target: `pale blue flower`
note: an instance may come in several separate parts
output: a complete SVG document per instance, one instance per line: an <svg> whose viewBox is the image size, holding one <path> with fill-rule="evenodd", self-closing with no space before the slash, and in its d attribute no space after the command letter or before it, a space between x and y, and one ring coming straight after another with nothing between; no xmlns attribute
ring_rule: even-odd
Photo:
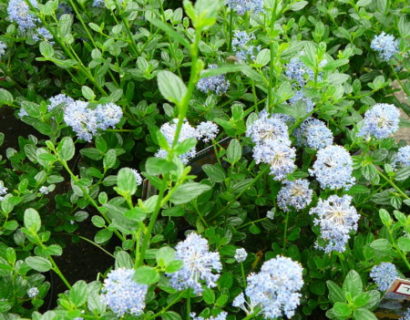
<svg viewBox="0 0 410 320"><path fill-rule="evenodd" d="M4 199L4 197L7 193L8 192L8 188L4 186L4 183L1 179L0 181L0 201Z"/></svg>
<svg viewBox="0 0 410 320"><path fill-rule="evenodd" d="M273 220L275 215L275 210L274 208L272 209L267 211L266 215L266 219L267 218L271 220Z"/></svg>
<svg viewBox="0 0 410 320"><path fill-rule="evenodd" d="M93 4L92 5L93 7L102 8L106 5L105 4L104 0L93 0Z"/></svg>
<svg viewBox="0 0 410 320"><path fill-rule="evenodd" d="M207 122L201 122L196 128L198 138L205 142L205 143L215 139L219 131L218 127L215 123L210 121L205 121Z"/></svg>
<svg viewBox="0 0 410 320"><path fill-rule="evenodd" d="M203 78L198 81L197 85L197 89L202 92L208 94L212 92L218 95L222 95L222 94L226 93L230 86L230 81L226 80L225 75L221 74L222 75L219 75ZM217 65L209 65L208 69L213 69L217 68Z"/></svg>
<svg viewBox="0 0 410 320"><path fill-rule="evenodd" d="M292 208L298 211L303 209L311 203L313 191L309 187L309 181L305 179L298 179L294 181L285 181L283 186L280 190L277 197L277 203L279 208L286 212L290 211Z"/></svg>
<svg viewBox="0 0 410 320"><path fill-rule="evenodd" d="M239 248L237 249L236 249L234 257L237 262L240 263L244 262L246 259L248 254L244 248Z"/></svg>
<svg viewBox="0 0 410 320"><path fill-rule="evenodd" d="M1 60L2 56L4 56L6 52L7 46L4 42L0 41L0 58Z"/></svg>
<svg viewBox="0 0 410 320"><path fill-rule="evenodd" d="M410 166L410 145L399 148L399 149L397 153L394 157L393 159L392 166L396 168L402 168Z"/></svg>
<svg viewBox="0 0 410 320"><path fill-rule="evenodd" d="M280 256L264 262L260 272L255 274L250 274L247 279L247 286L245 290L246 295L249 299L249 303L245 301L245 298L242 294L235 298L233 305L242 309L248 314L254 312L256 307L260 308L261 312L266 319L273 319L285 317L289 318L293 317L296 309L300 303L301 296L300 291L303 286L303 280L302 273L303 269L300 264L286 257Z"/></svg>
<svg viewBox="0 0 410 320"><path fill-rule="evenodd" d="M53 43L55 42L49 41L53 39L53 37L51 33L45 28L43 27L39 27L41 28L37 28L33 36L33 40L38 41L43 40L51 42L49 43Z"/></svg>
<svg viewBox="0 0 410 320"><path fill-rule="evenodd" d="M192 320L226 320L228 314L226 312L222 312L217 315L218 316L213 316L206 318L201 317L197 317L195 313L193 313L191 314Z"/></svg>
<svg viewBox="0 0 410 320"><path fill-rule="evenodd" d="M408 308L404 313L401 318L397 319L400 320L410 320L410 308Z"/></svg>
<svg viewBox="0 0 410 320"><path fill-rule="evenodd" d="M297 139L298 145L308 147L316 150L321 149L332 144L333 142L333 135L330 129L326 125L323 121L316 119L312 118L308 118L301 124L299 128L295 130L295 135Z"/></svg>
<svg viewBox="0 0 410 320"><path fill-rule="evenodd" d="M370 276L377 285L379 290L382 291L386 291L397 277L399 277L399 274L395 265L391 263L387 262L383 262L378 265L375 266L371 269Z"/></svg>
<svg viewBox="0 0 410 320"><path fill-rule="evenodd" d="M24 32L35 28L36 24L39 20L34 14L30 12L30 8L28 4L23 0L10 0L8 6L7 10L10 21L17 23L18 27L19 27L20 31ZM37 8L38 4L36 0L29 0L32 6Z"/></svg>
<svg viewBox="0 0 410 320"><path fill-rule="evenodd" d="M255 46L250 43L255 38L253 34L249 34L244 31L235 31L234 36L232 40L232 45L233 53L234 51L239 61L255 60L258 52L262 48L259 46Z"/></svg>
<svg viewBox="0 0 410 320"><path fill-rule="evenodd" d="M312 208L309 213L312 215L316 214L317 216L314 220L314 224L320 227L320 237L322 241L317 241L317 247L327 253L334 251L342 252L345 251L346 245L350 237L350 233L357 230L358 226L358 221L360 217L355 208L351 204L352 197L347 195L340 197L332 194L327 200L320 199L316 207ZM324 244L321 243L323 240Z"/></svg>
<svg viewBox="0 0 410 320"><path fill-rule="evenodd" d="M88 103L83 101L74 101L67 106L64 110L64 120L67 125L71 127L76 134L77 134L78 138L87 141L91 141L94 134L96 134L98 126L97 125L97 119L94 111L88 108Z"/></svg>
<svg viewBox="0 0 410 320"><path fill-rule="evenodd" d="M290 104L293 105L299 102L301 102L305 104L306 106L306 112L309 113L313 111L315 104L309 97L306 97L303 91L304 90L297 90L293 97L289 99Z"/></svg>
<svg viewBox="0 0 410 320"><path fill-rule="evenodd" d="M49 194L50 191L48 187L46 186L42 186L39 190L39 192L45 195Z"/></svg>
<svg viewBox="0 0 410 320"><path fill-rule="evenodd" d="M399 109L394 106L395 105L389 104L380 103L376 104L365 113L365 116L362 122L362 125L359 131L358 136L366 136L364 137L372 136L378 139L388 138L397 131L399 127L400 115Z"/></svg>
<svg viewBox="0 0 410 320"><path fill-rule="evenodd" d="M207 287L211 288L216 286L216 282L220 276L219 273L222 269L222 265L220 261L220 257L218 252L210 252L207 240L195 233L190 233L185 240L178 243L176 247L176 253L175 258L182 261L183 265L181 269L173 273L168 273L167 276L169 277L171 286L177 290L182 290L190 288L197 294L199 294L203 292L202 286L204 283Z"/></svg>
<svg viewBox="0 0 410 320"><path fill-rule="evenodd" d="M123 112L121 108L117 105L113 103L108 103L106 104L98 105L94 111L98 124L97 123L99 129L105 130L111 127L111 128L115 128L115 126L119 123L123 116Z"/></svg>
<svg viewBox="0 0 410 320"><path fill-rule="evenodd" d="M27 294L29 298L33 298L37 296L39 293L39 289L37 287L33 287L27 290Z"/></svg>
<svg viewBox="0 0 410 320"><path fill-rule="evenodd" d="M141 315L145 307L145 300L148 288L148 286L144 284L140 284L134 281L133 278L135 272L134 269L119 268L110 272L104 282L102 290L102 299L107 305L118 317L122 317L126 313L136 316Z"/></svg>
<svg viewBox="0 0 410 320"><path fill-rule="evenodd" d="M336 145L330 145L318 151L316 160L313 165L313 169L309 169L310 176L315 176L322 189L328 188L332 190L341 189L349 189L354 183L356 178L352 177L353 167L353 162L351 157L347 150L344 147Z"/></svg>
<svg viewBox="0 0 410 320"><path fill-rule="evenodd" d="M296 81L299 85L299 86L303 87L306 83L306 81L312 79L314 76L314 72L303 63L298 57L293 57L290 61L286 66L285 75L289 78Z"/></svg>
<svg viewBox="0 0 410 320"><path fill-rule="evenodd" d="M64 94L58 94L58 95L51 97L49 100L48 110L50 111L56 108L56 107L60 107L64 108L68 106L70 104L74 102L74 99Z"/></svg>
<svg viewBox="0 0 410 320"><path fill-rule="evenodd" d="M263 11L263 0L226 0L227 5L233 10L240 15L242 15L246 13L247 12L253 12L258 13Z"/></svg>
<svg viewBox="0 0 410 320"><path fill-rule="evenodd" d="M371 43L370 47L374 50L378 52L379 56L383 61L387 61L391 59L398 51L398 47L399 43L394 37L394 36L387 34L383 31L381 34L374 37Z"/></svg>
<svg viewBox="0 0 410 320"><path fill-rule="evenodd" d="M266 144L256 145L253 150L253 156L256 163L264 163L269 164L270 168L270 174L274 176L274 180L279 181L285 179L287 175L293 172L296 168L295 162L296 154L295 149L291 147L287 144L279 140Z"/></svg>

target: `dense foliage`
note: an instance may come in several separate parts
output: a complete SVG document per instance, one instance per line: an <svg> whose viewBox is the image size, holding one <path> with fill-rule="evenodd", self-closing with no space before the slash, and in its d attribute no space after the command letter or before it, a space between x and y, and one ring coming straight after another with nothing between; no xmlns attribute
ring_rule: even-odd
<svg viewBox="0 0 410 320"><path fill-rule="evenodd" d="M0 0L0 106L14 112L5 122L15 123L16 144L7 135L1 134L3 147L0 164L0 319L164 319L344 319L373 320L381 299L394 280L410 274L410 217L410 146L394 137L400 128L409 127L410 101L410 5L408 0L286 0L202 0L192 1L145 0ZM84 259L94 259L95 249L103 253L107 268L92 270L92 278L65 274ZM67 258L70 247L81 242L92 249ZM24 125L32 128L32 134L19 134ZM410 320L410 311L397 315L403 320Z"/></svg>

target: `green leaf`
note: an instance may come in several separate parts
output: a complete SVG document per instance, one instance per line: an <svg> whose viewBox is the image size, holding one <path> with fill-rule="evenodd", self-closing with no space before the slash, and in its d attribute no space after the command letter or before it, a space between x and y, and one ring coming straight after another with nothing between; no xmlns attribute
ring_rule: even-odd
<svg viewBox="0 0 410 320"><path fill-rule="evenodd" d="M308 3L308 1L300 1L298 2L292 3L289 8L290 10L294 11L298 11L303 9Z"/></svg>
<svg viewBox="0 0 410 320"><path fill-rule="evenodd" d="M31 268L39 272L45 272L49 271L52 267L52 265L50 261L42 257L36 256L26 257L25 261Z"/></svg>
<svg viewBox="0 0 410 320"><path fill-rule="evenodd" d="M103 163L104 169L106 169L113 168L115 164L117 158L116 151L113 149L109 149L105 155L104 154Z"/></svg>
<svg viewBox="0 0 410 320"><path fill-rule="evenodd" d="M356 320L377 320L377 317L370 311L366 309L362 308L355 310L353 314L353 319Z"/></svg>
<svg viewBox="0 0 410 320"><path fill-rule="evenodd" d="M178 76L173 73L169 71L160 71L157 76L158 84L159 89L164 98L173 103L178 104L180 103L186 94L187 89L184 83Z"/></svg>
<svg viewBox="0 0 410 320"><path fill-rule="evenodd" d="M29 230L34 233L36 233L40 230L41 226L41 220L40 216L36 210L31 208L29 208L25 210L24 215L24 226Z"/></svg>
<svg viewBox="0 0 410 320"><path fill-rule="evenodd" d="M146 161L145 169L149 175L157 175L169 173L177 169L176 165L174 163L162 158L150 157L152 158L148 158L147 163Z"/></svg>
<svg viewBox="0 0 410 320"><path fill-rule="evenodd" d="M262 49L258 54L255 61L258 65L263 66L267 65L270 61L271 57L271 54L269 49Z"/></svg>
<svg viewBox="0 0 410 320"><path fill-rule="evenodd" d="M211 164L206 164L202 166L203 171L204 171L210 180L214 183L223 182L226 176L225 175L224 169L218 164L213 165Z"/></svg>
<svg viewBox="0 0 410 320"><path fill-rule="evenodd" d="M182 319L180 315L177 313L173 311L167 311L163 313L162 312L161 319L164 320L180 320Z"/></svg>
<svg viewBox="0 0 410 320"><path fill-rule="evenodd" d="M135 274L133 279L138 283L150 285L155 283L159 281L160 277L159 273L153 268L148 266L143 266L141 267L140 267L135 270Z"/></svg>
<svg viewBox="0 0 410 320"><path fill-rule="evenodd" d="M171 27L167 24L158 19L154 18L154 16L152 15L147 15L145 16L148 21L159 29L165 32L169 37L182 45L188 49L190 48L190 44L189 41L178 32L177 32Z"/></svg>
<svg viewBox="0 0 410 320"><path fill-rule="evenodd" d="M242 156L242 147L240 143L237 139L232 139L227 149L227 161L231 164L233 165L234 164L240 160Z"/></svg>
<svg viewBox="0 0 410 320"><path fill-rule="evenodd" d="M175 250L169 247L163 247L159 249L156 254L156 260L158 265L162 267L166 267L167 266L173 261L174 261L175 255Z"/></svg>
<svg viewBox="0 0 410 320"><path fill-rule="evenodd" d="M90 101L94 101L94 100L96 96L93 90L87 86L82 86L82 94L84 97L85 98Z"/></svg>
<svg viewBox="0 0 410 320"><path fill-rule="evenodd" d="M401 250L405 252L409 252L410 250L410 238L404 237L400 237L397 241L398 246L400 249Z"/></svg>
<svg viewBox="0 0 410 320"><path fill-rule="evenodd" d="M132 195L136 192L137 188L137 185L136 178L133 172L130 168L122 168L118 173L117 177L117 181L118 191L119 191L125 194Z"/></svg>
<svg viewBox="0 0 410 320"><path fill-rule="evenodd" d="M205 288L202 294L203 299L206 304L214 304L215 300L215 295L214 291L210 288Z"/></svg>
<svg viewBox="0 0 410 320"><path fill-rule="evenodd" d="M99 244L105 243L106 242L112 238L113 232L107 229L102 229L97 232L94 237L94 241Z"/></svg>
<svg viewBox="0 0 410 320"><path fill-rule="evenodd" d="M91 219L92 224L98 228L101 228L105 226L105 220L100 216L94 215Z"/></svg>
<svg viewBox="0 0 410 320"><path fill-rule="evenodd" d="M342 302L336 302L333 307L332 309L334 313L337 317L344 318L348 318L352 314L352 310L350 306L346 303Z"/></svg>
<svg viewBox="0 0 410 320"><path fill-rule="evenodd" d="M45 58L49 59L53 57L54 55L54 50L52 46L49 42L45 41L42 41L39 46L40 52Z"/></svg>
<svg viewBox="0 0 410 320"><path fill-rule="evenodd" d="M8 90L1 88L0 89L0 105L5 104L5 105L9 105L12 104L14 99L12 95Z"/></svg>
<svg viewBox="0 0 410 320"><path fill-rule="evenodd" d="M81 280L75 283L70 290L69 295L70 300L76 307L80 307L86 303L87 299L87 284L85 281Z"/></svg>
<svg viewBox="0 0 410 320"><path fill-rule="evenodd" d="M114 255L115 255L115 268L133 268L134 263L131 257L126 251L122 250L121 251L117 251Z"/></svg>
<svg viewBox="0 0 410 320"><path fill-rule="evenodd" d="M343 290L344 292L348 292L353 296L355 296L359 294L363 291L363 286L362 281L359 274L354 270L351 270L347 275L344 281L343 286Z"/></svg>
<svg viewBox="0 0 410 320"><path fill-rule="evenodd" d="M170 198L170 201L175 204L183 204L189 202L194 199L198 197L201 194L211 189L212 188L208 185L202 184L194 182L190 182L184 184L177 187L173 193Z"/></svg>
<svg viewBox="0 0 410 320"><path fill-rule="evenodd" d="M410 166L408 166L406 167L401 169L397 171L395 178L396 181L403 181L409 178L410 176Z"/></svg>
<svg viewBox="0 0 410 320"><path fill-rule="evenodd" d="M375 308L379 304L381 296L380 292L377 290L370 290L372 291L368 291L367 294L369 296L369 300L365 306L362 306L367 309L371 309Z"/></svg>
<svg viewBox="0 0 410 320"><path fill-rule="evenodd" d="M58 151L60 155L63 160L67 161L71 160L74 156L75 152L75 148L74 143L71 137L64 137L60 142L58 146Z"/></svg>
<svg viewBox="0 0 410 320"><path fill-rule="evenodd" d="M381 251L387 251L391 250L392 247L390 243L387 239L378 239L374 241L370 244L370 247L376 250Z"/></svg>
<svg viewBox="0 0 410 320"><path fill-rule="evenodd" d="M170 273L176 272L177 271L181 269L183 265L183 262L180 260L175 260L171 262L166 266L165 272Z"/></svg>
<svg viewBox="0 0 410 320"><path fill-rule="evenodd" d="M379 216L382 222L385 226L391 226L393 222L392 218L390 216L389 212L388 212L384 209L380 209L379 212Z"/></svg>

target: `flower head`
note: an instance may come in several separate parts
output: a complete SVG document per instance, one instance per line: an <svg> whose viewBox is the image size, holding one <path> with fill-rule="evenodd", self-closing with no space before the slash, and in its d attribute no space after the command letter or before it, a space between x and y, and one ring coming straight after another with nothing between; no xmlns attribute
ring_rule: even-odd
<svg viewBox="0 0 410 320"><path fill-rule="evenodd" d="M377 285L379 290L382 291L386 291L390 286L393 282L399 275L395 265L391 263L385 262L375 266L371 269L370 276Z"/></svg>
<svg viewBox="0 0 410 320"><path fill-rule="evenodd" d="M113 128L119 123L122 118L123 114L121 107L113 103L108 103L106 104L98 105L94 111L98 123L98 127L103 130L105 130L109 128L109 127Z"/></svg>
<svg viewBox="0 0 410 320"><path fill-rule="evenodd" d="M285 75L289 78L296 81L299 85L301 87L303 87L306 83L306 81L314 77L314 75L313 71L304 64L298 57L293 57L290 61L286 66L286 68Z"/></svg>
<svg viewBox="0 0 410 320"><path fill-rule="evenodd" d="M275 141L268 144L256 145L253 150L253 156L256 163L265 163L270 165L270 174L274 176L274 180L280 181L286 178L287 175L293 172L296 168L295 162L296 154L295 149L286 144L281 141Z"/></svg>
<svg viewBox="0 0 410 320"><path fill-rule="evenodd" d="M262 111L259 115L259 118L252 123L247 129L246 136L250 137L256 145L266 145L270 143L279 142L290 146L290 141L288 132L288 128L286 124L280 117L276 116L271 116L266 112Z"/></svg>
<svg viewBox="0 0 410 320"><path fill-rule="evenodd" d="M292 208L296 210L301 210L308 206L312 200L313 191L309 188L309 184L308 180L304 179L298 179L294 181L285 181L283 186L279 192L277 198L277 204L282 210L286 212L291 210Z"/></svg>
<svg viewBox="0 0 410 320"><path fill-rule="evenodd" d="M266 215L266 219L267 218L271 220L273 220L275 215L275 211L274 208L272 209L267 211Z"/></svg>
<svg viewBox="0 0 410 320"><path fill-rule="evenodd" d="M256 55L260 50L260 46L255 46L249 43L251 42L251 41L255 39L255 38L253 34L248 34L247 32L243 31L235 31L233 40L232 41L232 47L234 52L235 52L237 59L241 61L254 60L256 59Z"/></svg>
<svg viewBox="0 0 410 320"><path fill-rule="evenodd" d="M7 48L7 46L4 42L0 41L0 60L5 53Z"/></svg>
<svg viewBox="0 0 410 320"><path fill-rule="evenodd" d="M236 249L234 257L237 262L240 263L244 262L246 259L248 254L244 248L239 248L237 249Z"/></svg>
<svg viewBox="0 0 410 320"><path fill-rule="evenodd" d="M371 43L370 48L378 52L379 56L383 61L387 61L391 59L398 51L398 40L395 39L394 36L387 34L383 31L381 34L374 37Z"/></svg>
<svg viewBox="0 0 410 320"><path fill-rule="evenodd" d="M293 105L299 102L301 102L305 104L306 106L306 112L309 113L313 111L315 104L309 97L306 97L303 91L304 90L297 90L293 97L289 99L290 104Z"/></svg>
<svg viewBox="0 0 410 320"><path fill-rule="evenodd" d="M37 28L33 36L33 40L38 41L45 40L51 42L49 43L54 43L49 40L52 40L53 38L52 34L45 28L43 27L39 27L41 28Z"/></svg>
<svg viewBox="0 0 410 320"><path fill-rule="evenodd" d="M10 0L8 6L7 10L10 21L17 23L19 27L20 31L24 32L35 28L36 24L39 20L35 15L30 12L30 8L28 4L23 0ZM38 4L36 0L30 0L31 5L34 7L38 7Z"/></svg>
<svg viewBox="0 0 410 320"><path fill-rule="evenodd" d="M373 136L378 139L386 138L390 136L397 131L399 127L400 115L399 109L394 106L395 105L389 104L380 103L375 105L367 111L363 120L362 125L359 131L358 136Z"/></svg>
<svg viewBox="0 0 410 320"><path fill-rule="evenodd" d="M251 310L257 306L261 307L261 311L265 318L270 319L280 318L285 316L291 318L295 313L295 311L299 304L301 295L299 292L303 286L302 269L301 265L287 257L279 256L263 263L260 273L254 274L250 274L247 279L247 287L245 292L250 301L249 305ZM245 309L244 304L245 300L243 296L239 296L234 301L234 305Z"/></svg>
<svg viewBox="0 0 410 320"><path fill-rule="evenodd" d="M71 127L76 134L77 134L78 138L89 142L97 131L98 126L97 123L97 119L94 111L88 108L88 103L83 101L74 101L67 106L64 110L64 120L67 125Z"/></svg>
<svg viewBox="0 0 410 320"><path fill-rule="evenodd" d="M148 285L136 283L133 278L135 272L133 269L119 268L110 272L104 282L102 290L102 299L108 306L118 317L122 317L124 314L128 313L135 316L141 315L145 307L145 299L148 288Z"/></svg>
<svg viewBox="0 0 410 320"><path fill-rule="evenodd" d="M296 131L295 129L295 135L297 139L298 144L317 150L333 144L333 135L330 129L326 126L324 122L320 120L312 118L307 118L301 125Z"/></svg>
<svg viewBox="0 0 410 320"><path fill-rule="evenodd" d="M42 186L39 190L39 192L45 195L49 194L50 191L48 187L46 186Z"/></svg>
<svg viewBox="0 0 410 320"><path fill-rule="evenodd" d="M332 190L344 188L348 190L355 181L355 177L352 177L353 167L352 158L344 147L335 145L330 145L318 151L316 160L313 166L309 171L311 175L316 177L323 189L328 188Z"/></svg>
<svg viewBox="0 0 410 320"><path fill-rule="evenodd" d="M399 148L399 149L396 155L394 156L392 165L396 168L402 168L410 166L410 146L406 146Z"/></svg>
<svg viewBox="0 0 410 320"><path fill-rule="evenodd" d="M325 200L320 199L316 207L312 208L309 213L318 215L314 220L314 224L320 227L321 239L326 243L323 245L318 243L317 247L323 250L327 253L334 251L343 252L350 237L350 233L357 230L358 225L357 223L360 217L355 208L351 204L352 196L345 195L341 197L334 195Z"/></svg>
<svg viewBox="0 0 410 320"><path fill-rule="evenodd" d="M225 312L221 312L216 316L212 316L205 319L205 318L199 316L198 318L195 313L192 313L191 316L193 320L226 320L226 318L228 314Z"/></svg>
<svg viewBox="0 0 410 320"><path fill-rule="evenodd" d="M215 123L210 121L205 121L207 122L201 122L196 128L197 134L199 139L200 138L205 143L215 139L219 131L218 127Z"/></svg>
<svg viewBox="0 0 410 320"><path fill-rule="evenodd" d="M190 233L185 240L178 243L176 247L176 259L181 260L183 264L182 268L176 272L166 275L169 277L171 286L178 290L183 290L188 288L192 288L196 294L200 294L203 290L202 285L203 282L207 287L215 287L219 277L219 273L222 269L222 265L220 261L220 257L218 252L210 252L209 250L208 241L195 233Z"/></svg>
<svg viewBox="0 0 410 320"><path fill-rule="evenodd" d="M60 106L63 108L67 107L70 104L74 102L74 99L64 94L58 94L58 95L51 97L49 100L48 110L50 111Z"/></svg>
<svg viewBox="0 0 410 320"><path fill-rule="evenodd" d="M218 95L222 95L222 94L226 93L230 86L230 82L227 80L223 74L219 75L203 78L198 81L197 85L197 89L202 92L208 94L211 92L213 92ZM209 65L209 69L213 69L217 68L217 65Z"/></svg>
<svg viewBox="0 0 410 320"><path fill-rule="evenodd" d="M243 15L247 12L253 12L258 13L263 11L263 0L226 0L227 5L233 10L237 12L239 15Z"/></svg>
<svg viewBox="0 0 410 320"><path fill-rule="evenodd" d="M39 289L37 287L33 287L27 290L27 294L29 298L33 298L37 296L39 293Z"/></svg>

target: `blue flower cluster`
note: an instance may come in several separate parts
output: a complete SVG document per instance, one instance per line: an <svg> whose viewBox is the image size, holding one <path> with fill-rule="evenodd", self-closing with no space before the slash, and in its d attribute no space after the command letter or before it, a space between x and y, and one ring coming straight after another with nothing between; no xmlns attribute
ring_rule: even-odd
<svg viewBox="0 0 410 320"><path fill-rule="evenodd" d="M294 209L298 211L303 209L311 203L312 199L313 191L309 187L309 181L305 179L298 179L294 181L285 181L277 196L277 203L279 208L286 212L291 211L289 210Z"/></svg>
<svg viewBox="0 0 410 320"><path fill-rule="evenodd" d="M303 122L299 128L295 130L295 137L296 135L298 145L305 146L313 149L318 150L333 144L333 135L330 129L326 125L323 121L316 119L312 118L308 118Z"/></svg>
<svg viewBox="0 0 410 320"><path fill-rule="evenodd" d="M395 168L402 168L410 166L410 146L406 146L399 148L399 149L397 153L394 157L393 159L392 166Z"/></svg>
<svg viewBox="0 0 410 320"><path fill-rule="evenodd" d="M347 195L340 197L336 195L331 195L327 200L320 199L316 207L312 208L309 213L312 215L316 214L317 216L314 220L314 224L320 227L321 239L324 240L325 244L317 243L317 247L327 253L334 251L342 252L345 251L346 245L350 237L350 233L357 230L358 225L358 221L360 217L355 208L351 204L352 197Z"/></svg>
<svg viewBox="0 0 410 320"><path fill-rule="evenodd" d="M119 268L110 272L104 282L102 290L102 299L115 314L120 317L127 313L136 316L141 315L145 307L145 298L147 293L148 285L136 283L133 278L135 272L133 269Z"/></svg>
<svg viewBox="0 0 410 320"><path fill-rule="evenodd" d="M313 169L309 169L310 174L317 179L323 189L328 188L332 190L341 189L341 188L348 189L354 184L355 180L352 176L353 168L353 162L351 157L347 150L344 147L336 145L330 145L318 151L316 160L313 165Z"/></svg>
<svg viewBox="0 0 410 320"><path fill-rule="evenodd" d="M28 4L23 0L10 0L8 6L7 10L10 21L17 23L19 30L23 32L34 29L36 25L39 20L34 14L30 12L30 8ZM37 0L30 0L31 5L36 8L38 7Z"/></svg>
<svg viewBox="0 0 410 320"><path fill-rule="evenodd" d="M244 248L239 248L237 249L236 249L234 257L237 262L240 263L244 262L246 259L248 254Z"/></svg>
<svg viewBox="0 0 410 320"><path fill-rule="evenodd" d="M216 316L212 316L205 319L205 318L199 316L198 318L195 313L193 313L191 314L192 320L226 320L228 314L225 312L221 312Z"/></svg>
<svg viewBox="0 0 410 320"><path fill-rule="evenodd" d="M27 294L29 298L33 298L37 296L39 293L39 289L37 287L33 287L27 290Z"/></svg>
<svg viewBox="0 0 410 320"><path fill-rule="evenodd" d="M37 28L35 33L33 36L33 40L38 41L42 40L47 41L48 41L51 43L55 43L51 41L53 38L52 34L45 28L43 27L39 27L41 28Z"/></svg>
<svg viewBox="0 0 410 320"><path fill-rule="evenodd" d="M210 121L205 121L207 122L201 122L196 128L198 138L205 142L205 143L215 139L219 131L218 127L215 123Z"/></svg>
<svg viewBox="0 0 410 320"><path fill-rule="evenodd" d="M222 269L222 265L220 261L220 257L218 252L210 252L207 240L195 233L190 233L184 241L179 242L176 246L176 253L175 258L182 261L183 265L181 269L173 273L167 273L172 287L177 290L182 290L192 288L197 295L203 292L202 283L203 283L210 288L216 286L216 282L219 277L219 273Z"/></svg>
<svg viewBox="0 0 410 320"><path fill-rule="evenodd" d="M379 290L382 291L386 291L397 277L399 277L399 274L395 265L391 263L385 262L383 262L376 266L375 266L371 269L370 276L377 285Z"/></svg>
<svg viewBox="0 0 410 320"><path fill-rule="evenodd" d="M233 40L232 41L232 47L238 60L243 61L251 60L255 60L257 52L259 51L261 47L260 46L256 46L249 44L249 42L255 39L254 35L248 33L244 31L235 31Z"/></svg>
<svg viewBox="0 0 410 320"><path fill-rule="evenodd" d="M398 51L398 40L395 39L394 36L387 34L383 31L381 34L374 37L371 43L370 48L378 52L379 56L383 61L387 61L391 59Z"/></svg>
<svg viewBox="0 0 410 320"><path fill-rule="evenodd" d="M70 104L74 102L74 99L65 95L66 94L58 94L58 95L51 97L49 100L48 110L51 111L57 107L62 107L63 109L67 107Z"/></svg>
<svg viewBox="0 0 410 320"><path fill-rule="evenodd" d="M399 127L400 115L399 109L394 106L395 105L390 104L378 103L380 104L375 104L372 108L366 111L365 116L362 122L362 125L359 131L358 136L363 136L367 137L372 136L378 139L388 138L397 131Z"/></svg>
<svg viewBox="0 0 410 320"><path fill-rule="evenodd" d="M293 97L289 99L289 103L292 105L297 104L295 103L301 102L305 104L306 106L306 112L309 113L313 111L315 104L310 98L305 96L305 94L303 90L298 90Z"/></svg>
<svg viewBox="0 0 410 320"><path fill-rule="evenodd" d="M295 311L299 304L301 295L300 291L303 286L303 280L302 273L303 269L300 264L286 257L280 256L264 262L259 273L249 275L247 279L247 286L245 290L246 295L249 299L249 303L246 303L243 293L234 299L233 306L241 308L248 314L254 312L256 307L260 308L263 315L266 319L273 319L280 318L284 316L291 318L295 313Z"/></svg>
<svg viewBox="0 0 410 320"><path fill-rule="evenodd" d="M274 177L275 180L280 181L286 178L287 175L295 170L296 166L294 162L296 157L296 153L295 149L291 147L291 142L289 138L288 128L285 122L275 115L271 116L265 111L264 111L259 114L259 118L252 123L247 129L246 135L251 138L255 145L252 153L256 163L265 163L270 165L270 172Z"/></svg>
<svg viewBox="0 0 410 320"><path fill-rule="evenodd" d="M83 101L75 101L68 104L64 109L64 120L68 126L72 127L78 138L89 142L96 133L98 129L105 130L118 124L123 115L122 110L120 107L112 103L99 105L94 109L88 108L88 103Z"/></svg>
<svg viewBox="0 0 410 320"><path fill-rule="evenodd" d="M0 201L4 199L4 197L7 193L8 192L8 188L4 186L4 183L1 179L0 181Z"/></svg>
<svg viewBox="0 0 410 320"><path fill-rule="evenodd" d="M397 319L400 320L410 320L410 308L408 308L404 313L401 318Z"/></svg>
<svg viewBox="0 0 410 320"><path fill-rule="evenodd" d="M197 84L197 89L204 93L208 94L211 92L213 92L218 95L222 95L222 94L226 93L230 86L230 81L226 80L225 75L221 74L223 75L218 75L204 78L200 79ZM209 65L209 69L213 69L217 68L217 65L212 64L214 65Z"/></svg>
<svg viewBox="0 0 410 320"><path fill-rule="evenodd" d="M301 87L305 86L307 80L311 80L314 76L314 72L303 63L298 57L293 57L290 61L286 66L285 75L289 78L296 81L299 85Z"/></svg>
<svg viewBox="0 0 410 320"><path fill-rule="evenodd" d="M7 46L4 42L0 41L0 60L2 57L6 52Z"/></svg>
<svg viewBox="0 0 410 320"><path fill-rule="evenodd" d="M253 12L258 13L263 11L263 0L226 0L226 2L229 7L240 15L242 15L246 13L247 12Z"/></svg>

